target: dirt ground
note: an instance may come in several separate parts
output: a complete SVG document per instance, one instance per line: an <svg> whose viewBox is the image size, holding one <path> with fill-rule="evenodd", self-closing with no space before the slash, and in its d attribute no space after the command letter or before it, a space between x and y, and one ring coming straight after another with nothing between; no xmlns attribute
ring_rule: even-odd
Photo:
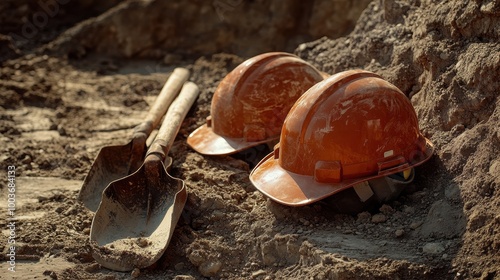
<svg viewBox="0 0 500 280"><path fill-rule="evenodd" d="M263 1L214 1L205 9L184 8L192 13L202 11L221 22L218 45L176 52L175 48L188 48L184 41L177 39L177 45L159 39L146 49L142 44L149 38L119 35L113 25L129 24L125 20L133 10L140 17L161 7L166 1L113 1L99 5L89 0L65 6L60 0L57 15L47 17L47 21L30 40L19 38L30 19L41 7L28 1L6 1L1 4L0 35L0 166L2 170L0 223L2 227L0 279L353 279L500 279L500 76L500 2L495 0L449 1L409 1L391 0L367 2L358 7L361 14L346 14L346 32L333 33L332 28L306 29L317 22L320 15L328 22L327 1L314 1L314 7L305 10L309 15L292 27L285 25L287 18L273 5L266 14L275 33L263 34L265 42L274 36L286 36L278 46L255 41L256 48L230 44L237 34L248 43L256 39L239 31L254 33L261 25L239 29L235 17L246 10L254 16L265 11ZM434 143L436 150L431 160L416 169L416 179L398 198L371 211L352 215L339 213L328 200L298 208L285 207L268 200L253 187L248 178L251 167L267 153L266 147L258 147L235 156L213 157L199 155L187 146L185 138L209 116L212 95L223 77L245 59L261 51L284 50L293 52L328 74L358 67L376 72L400 88L410 99L416 110L424 134ZM93 214L76 199L83 180L101 146L128 143L134 126L140 123L174 67L187 67L191 72L191 80L199 85L201 93L183 124L170 153L174 160L171 174L187 183L188 200L167 250L159 262L148 268L131 272L116 272L103 268L92 259L89 236ZM15 272L9 271L9 245L8 172L15 167ZM174 28L175 37L182 33L183 24ZM358 20L354 27L350 23L355 15ZM138 33L144 32L144 26L137 26ZM200 35L209 32L200 27Z"/></svg>

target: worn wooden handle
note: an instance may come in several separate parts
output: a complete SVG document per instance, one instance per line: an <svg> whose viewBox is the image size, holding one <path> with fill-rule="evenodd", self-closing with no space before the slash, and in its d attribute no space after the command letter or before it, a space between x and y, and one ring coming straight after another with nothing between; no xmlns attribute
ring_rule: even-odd
<svg viewBox="0 0 500 280"><path fill-rule="evenodd" d="M164 85L160 93L151 107L145 120L135 131L143 133L147 136L151 133L153 129L157 127L165 113L181 89L184 83L188 80L189 76L189 70L182 68L175 68Z"/></svg>
<svg viewBox="0 0 500 280"><path fill-rule="evenodd" d="M172 145L184 119L193 104L198 96L199 90L198 86L192 82L186 82L183 87L178 97L173 102L166 114L163 122L156 137L149 150L146 157L151 154L160 154L164 160Z"/></svg>

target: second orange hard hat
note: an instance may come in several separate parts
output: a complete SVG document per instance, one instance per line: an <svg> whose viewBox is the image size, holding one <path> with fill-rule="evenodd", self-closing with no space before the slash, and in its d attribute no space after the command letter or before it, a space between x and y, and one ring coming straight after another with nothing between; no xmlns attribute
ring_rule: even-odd
<svg viewBox="0 0 500 280"><path fill-rule="evenodd" d="M235 153L257 145L278 139L280 134L283 122L290 109L298 98L309 88L323 79L322 73L308 63L296 56L288 53L278 52L272 52L259 55L249 59L238 66L221 81L214 94L211 105L211 116L207 118L207 123L200 127L190 134L187 140L188 145L199 153L209 155L225 155Z"/></svg>
<svg viewBox="0 0 500 280"><path fill-rule="evenodd" d="M366 181L405 171L428 160L433 152L433 146L420 132L415 111L409 100L398 88L371 72L359 70L349 70L332 76L312 87L297 100L285 120L279 142L274 151L266 157L251 171L250 179L256 188L270 198L285 205L296 206L309 204Z"/></svg>

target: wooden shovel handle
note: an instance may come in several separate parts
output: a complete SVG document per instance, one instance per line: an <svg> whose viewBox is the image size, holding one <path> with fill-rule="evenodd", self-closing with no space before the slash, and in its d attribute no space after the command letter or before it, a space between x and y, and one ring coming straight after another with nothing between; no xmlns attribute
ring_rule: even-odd
<svg viewBox="0 0 500 280"><path fill-rule="evenodd" d="M149 111L145 121L135 128L135 133L144 133L147 137L151 133L153 129L157 127L165 113L181 89L183 85L189 77L189 70L182 68L175 68L164 85L160 93L152 106Z"/></svg>
<svg viewBox="0 0 500 280"><path fill-rule="evenodd" d="M198 86L195 83L187 81L184 85L178 97L173 102L166 114L164 120L154 141L151 145L147 153L146 158L151 154L158 154L164 160L174 141L177 134L186 115L198 96L199 90Z"/></svg>

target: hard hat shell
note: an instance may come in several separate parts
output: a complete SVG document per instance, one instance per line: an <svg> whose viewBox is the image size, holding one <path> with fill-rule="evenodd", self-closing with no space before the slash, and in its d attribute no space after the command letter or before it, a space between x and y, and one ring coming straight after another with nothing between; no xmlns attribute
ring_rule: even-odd
<svg viewBox="0 0 500 280"><path fill-rule="evenodd" d="M360 70L351 70L336 74L313 86L297 100L287 116L283 126L279 144L275 146L274 152L265 157L251 172L250 180L258 190L277 202L292 206L306 205L368 180L400 172L421 164L430 158L433 152L433 145L420 132L415 111L409 100L398 88L371 72Z"/></svg>
<svg viewBox="0 0 500 280"><path fill-rule="evenodd" d="M249 59L238 66L221 81L214 94L211 105L211 116L207 119L207 123L196 130L188 137L187 142L194 150L202 154L213 155L223 155L235 153L260 144L279 139L282 125L288 112L298 98L312 86L323 79L322 73L308 63L296 56L288 53L278 52L272 52L259 55Z"/></svg>

